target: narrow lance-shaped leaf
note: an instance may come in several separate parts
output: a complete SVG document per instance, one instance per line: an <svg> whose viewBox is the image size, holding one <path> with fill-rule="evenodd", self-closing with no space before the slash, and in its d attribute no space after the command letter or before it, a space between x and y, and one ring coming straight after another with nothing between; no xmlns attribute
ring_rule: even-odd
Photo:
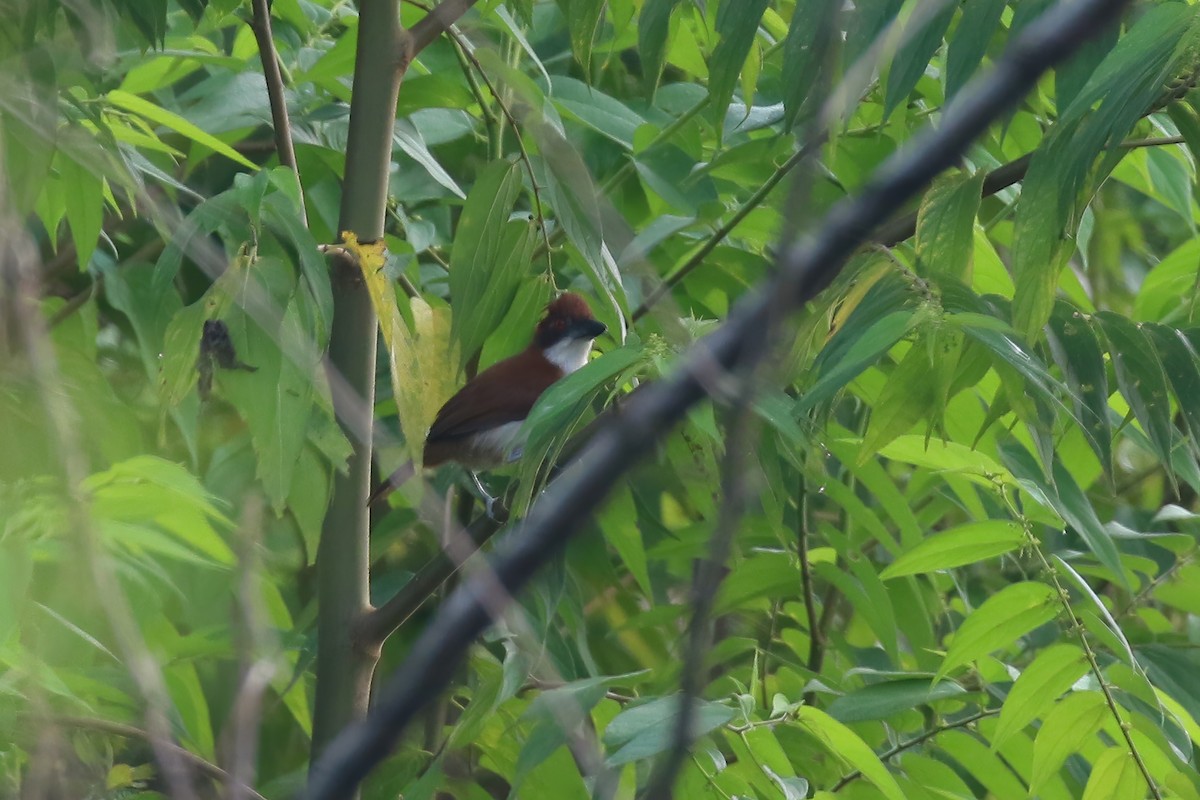
<svg viewBox="0 0 1200 800"><path fill-rule="evenodd" d="M945 3L922 23L917 17L924 17L923 6L916 11L908 25L916 23L922 25L917 32L905 31L907 41L893 59L886 86L884 115L885 119L906 99L924 73L930 60L939 47L957 8L957 3Z"/></svg>
<svg viewBox="0 0 1200 800"><path fill-rule="evenodd" d="M1045 783L1057 773L1069 755L1078 751L1086 741L1098 731L1109 713L1103 694L1096 692L1075 692L1058 702L1045 717L1035 741L1029 789L1031 795L1036 796Z"/></svg>
<svg viewBox="0 0 1200 800"><path fill-rule="evenodd" d="M1053 588L1045 584L1027 581L1010 585L991 596L970 614L955 633L942 664L934 679L940 679L956 668L1013 644L1018 638L1055 618L1061 610L1057 594Z"/></svg>
<svg viewBox="0 0 1200 800"><path fill-rule="evenodd" d="M1200 401L1200 357L1187 337L1175 329L1156 324L1147 324L1142 327L1150 336L1155 345L1177 401L1177 406L1189 433L1188 442L1195 456L1200 457Z"/></svg>
<svg viewBox="0 0 1200 800"><path fill-rule="evenodd" d="M653 100L663 68L671 15L680 0L646 0L638 19L638 53L641 60L644 89L649 99Z"/></svg>
<svg viewBox="0 0 1200 800"><path fill-rule="evenodd" d="M923 677L872 684L837 698L829 706L828 713L837 720L846 723L885 719L894 715L938 700L959 697L968 693L963 687L954 681L943 681L935 683L929 678Z"/></svg>
<svg viewBox="0 0 1200 800"><path fill-rule="evenodd" d="M963 525L934 534L903 555L885 569L880 575L884 580L957 567L993 558L1018 549L1024 540L1024 531L1021 525L1012 521L988 520Z"/></svg>
<svg viewBox="0 0 1200 800"><path fill-rule="evenodd" d="M1170 464L1174 430L1171 420L1171 410L1166 379L1161 362L1146 332L1123 316L1102 310L1095 317L1108 340L1119 387L1135 416L1152 443L1156 454L1165 463ZM1174 481L1173 471L1167 470L1168 479Z"/></svg>
<svg viewBox="0 0 1200 800"><path fill-rule="evenodd" d="M959 24L947 48L946 67L946 98L950 100L977 70L987 50L988 45L999 24L1003 12L1007 4L1006 0L966 0Z"/></svg>
<svg viewBox="0 0 1200 800"><path fill-rule="evenodd" d="M591 56L595 38L604 14L606 0L559 0L566 17L572 48L576 58L584 70L584 74L590 74Z"/></svg>
<svg viewBox="0 0 1200 800"><path fill-rule="evenodd" d="M1112 430L1109 418L1107 368L1100 343L1089 319L1061 301L1056 306L1049 322L1050 332L1048 339L1051 351L1072 390L1076 417L1089 444L1096 453L1106 474L1112 475Z"/></svg>
<svg viewBox="0 0 1200 800"><path fill-rule="evenodd" d="M517 263L513 256L514 250L524 252L526 247L521 240L523 233L509 224L510 215L521 188L521 178L518 164L503 159L489 165L478 178L465 204L457 226L450 258L450 288L455 310L452 319L452 333L467 358L474 354L487 336L498 324L516 292L527 263Z"/></svg>
<svg viewBox="0 0 1200 800"><path fill-rule="evenodd" d="M999 749L1008 738L1020 731L1045 711L1047 705L1068 689L1088 670L1088 662L1082 650L1074 644L1062 643L1050 647L1040 652L1031 664L1023 670L1004 701L998 723L992 738L993 749Z"/></svg>
<svg viewBox="0 0 1200 800"><path fill-rule="evenodd" d="M1158 97L1165 82L1177 72L1181 42L1186 44L1198 33L1196 8L1172 2L1150 7L1108 53L1085 86L1061 113L1059 120L1031 161L1017 209L1014 237L1013 271L1016 287L1012 324L1028 339L1034 340L1051 314L1058 277L1069 253L1063 238L1072 235L1082 207L1093 188L1111 171L1125 151L1111 146L1124 137ZM1104 154L1098 167L1093 163Z"/></svg>
<svg viewBox="0 0 1200 800"><path fill-rule="evenodd" d="M1056 456L1052 460L1050 481L1021 443L1011 436L1003 436L998 443L1001 458L1013 473L1039 501L1047 503L1085 542L1101 564L1110 570L1124 583L1125 578L1120 563L1120 557L1111 536L1099 519L1090 500Z"/></svg>
<svg viewBox="0 0 1200 800"><path fill-rule="evenodd" d="M797 722L809 731L831 754L847 763L862 773L863 777L872 783L887 800L905 800L905 794L895 779L872 749L852 730L826 713L812 706L804 706L797 710Z"/></svg>
<svg viewBox="0 0 1200 800"><path fill-rule="evenodd" d="M717 12L716 29L719 40L711 56L709 66L709 83L710 111L719 127L724 119L744 64L749 53L761 18L770 0L723 0Z"/></svg>
<svg viewBox="0 0 1200 800"><path fill-rule="evenodd" d="M832 35L840 3L836 0L797 0L784 44L782 82L785 111L785 127L791 129L800 117L801 111L821 101L820 97L813 97L818 78L825 66L829 48L840 44L840 37Z"/></svg>
<svg viewBox="0 0 1200 800"><path fill-rule="evenodd" d="M918 213L915 242L917 254L916 270L920 275L934 277L949 276L966 283L970 282L971 266L974 249L974 224L981 200L981 191L985 173L981 169L973 175L962 172L944 177L936 181L925 194Z"/></svg>

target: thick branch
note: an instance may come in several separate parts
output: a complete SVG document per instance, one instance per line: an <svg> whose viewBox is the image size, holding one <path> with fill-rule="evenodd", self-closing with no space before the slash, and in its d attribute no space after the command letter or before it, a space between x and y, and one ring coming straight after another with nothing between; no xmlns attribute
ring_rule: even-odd
<svg viewBox="0 0 1200 800"><path fill-rule="evenodd" d="M414 57L435 40L440 35L445 32L475 4L478 0L443 0L409 30L412 37L412 56Z"/></svg>
<svg viewBox="0 0 1200 800"><path fill-rule="evenodd" d="M803 306L827 286L879 222L916 196L938 173L954 165L974 139L1032 88L1043 71L1071 54L1080 43L1111 23L1126 4L1123 0L1078 0L1055 5L1017 36L991 73L972 82L943 118L940 126L902 149L884 163L860 196L837 205L828 215L811 240L782 250L777 275L739 302L722 328L695 344L682 370L631 400L621 423L604 425L576 462L540 499L523 525L506 540L493 561L494 574L476 574L451 595L413 646L408 659L394 675L367 719L342 733L313 770L309 800L329 800L347 795L390 751L394 742L422 707L446 687L454 665L491 621L487 588L497 583L510 594L519 591L544 564L556 557L570 537L586 529L583 522L603 501L614 483L702 398L714 370L735 368L761 348L751 346L762 333L762 320Z"/></svg>

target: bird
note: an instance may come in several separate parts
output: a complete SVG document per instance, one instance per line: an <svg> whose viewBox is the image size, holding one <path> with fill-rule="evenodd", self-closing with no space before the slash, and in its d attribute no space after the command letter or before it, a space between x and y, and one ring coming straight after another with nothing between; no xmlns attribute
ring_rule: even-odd
<svg viewBox="0 0 1200 800"><path fill-rule="evenodd" d="M516 459L520 453L518 435L524 421L540 396L553 384L586 364L595 339L607 330L606 325L597 320L583 297L568 290L548 304L526 349L485 369L470 380L440 408L427 435L423 450L423 467L435 467L452 461L465 467L476 488L484 498L488 515L492 516L495 502L479 481L476 472L497 467ZM395 471L375 488L367 501L370 506L404 483L416 471L411 460Z"/></svg>

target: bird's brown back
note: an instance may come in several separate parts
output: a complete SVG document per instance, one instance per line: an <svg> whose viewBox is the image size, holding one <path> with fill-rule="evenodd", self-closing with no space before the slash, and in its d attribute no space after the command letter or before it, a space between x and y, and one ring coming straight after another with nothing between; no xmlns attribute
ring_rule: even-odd
<svg viewBox="0 0 1200 800"><path fill-rule="evenodd" d="M562 371L546 360L537 349L531 348L494 365L480 373L447 401L437 414L426 439L423 460L426 467L436 466L453 457L455 448L463 438L487 431L504 424L523 420L543 392L563 375ZM520 381L512 382L511 375L520 375Z"/></svg>

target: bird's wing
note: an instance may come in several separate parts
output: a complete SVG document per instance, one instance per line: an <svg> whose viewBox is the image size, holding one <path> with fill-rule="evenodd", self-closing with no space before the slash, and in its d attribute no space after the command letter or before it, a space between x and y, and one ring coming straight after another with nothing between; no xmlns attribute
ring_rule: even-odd
<svg viewBox="0 0 1200 800"><path fill-rule="evenodd" d="M503 424L524 420L540 395L561 376L561 371L534 352L527 351L490 367L479 374L448 400L438 413L427 436L427 444L455 439L488 430Z"/></svg>

